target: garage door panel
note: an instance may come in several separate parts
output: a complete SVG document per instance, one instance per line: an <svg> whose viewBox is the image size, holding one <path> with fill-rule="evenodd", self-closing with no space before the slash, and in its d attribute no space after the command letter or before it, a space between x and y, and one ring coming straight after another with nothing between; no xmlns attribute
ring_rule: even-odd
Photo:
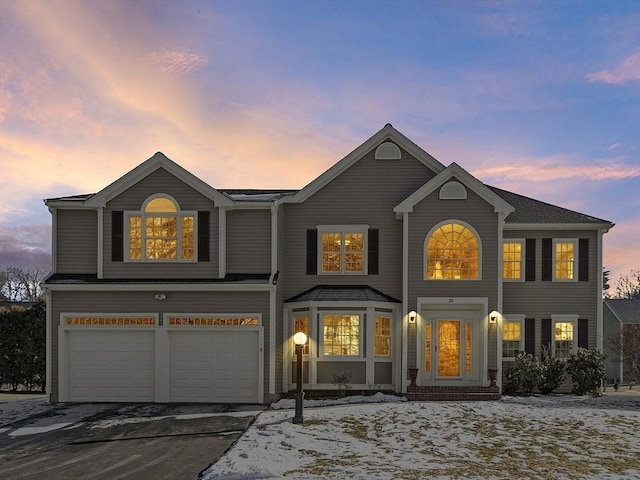
<svg viewBox="0 0 640 480"><path fill-rule="evenodd" d="M94 330L71 330L67 332L69 359L68 369L69 375L69 401L154 401L154 369L155 343L153 331L136 331L96 329Z"/></svg>
<svg viewBox="0 0 640 480"><path fill-rule="evenodd" d="M229 331L219 330L211 331L170 331L170 348L171 352L170 373L170 401L199 402L237 402L254 403L258 401L258 394L259 336L257 330L237 330Z"/></svg>

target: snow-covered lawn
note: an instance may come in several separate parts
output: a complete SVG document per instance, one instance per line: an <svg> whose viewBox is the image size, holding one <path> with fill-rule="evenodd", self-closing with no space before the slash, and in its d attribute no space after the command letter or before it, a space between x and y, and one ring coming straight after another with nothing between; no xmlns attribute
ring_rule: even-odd
<svg viewBox="0 0 640 480"><path fill-rule="evenodd" d="M507 397L495 402L388 402L394 398L377 398L386 402L354 405L338 405L309 408L311 403L305 404L303 425L292 424L292 401L282 401L263 412L235 445L214 465L205 472L204 479L310 478L327 479L523 478L574 479L640 479L640 397L598 398L567 396L522 398Z"/></svg>

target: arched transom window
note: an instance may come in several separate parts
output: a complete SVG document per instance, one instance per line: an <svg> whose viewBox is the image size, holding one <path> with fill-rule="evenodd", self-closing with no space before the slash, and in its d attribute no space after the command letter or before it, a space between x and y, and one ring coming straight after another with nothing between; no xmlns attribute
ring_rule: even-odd
<svg viewBox="0 0 640 480"><path fill-rule="evenodd" d="M454 222L447 222L436 227L430 232L426 244L426 267L425 278L429 280L472 280L479 279L480 242L474 230L469 226Z"/></svg>
<svg viewBox="0 0 640 480"><path fill-rule="evenodd" d="M194 212L181 211L176 201L169 196L164 194L153 196L146 200L140 212L127 212L128 222L128 246L129 260L134 261L195 261L195 231Z"/></svg>

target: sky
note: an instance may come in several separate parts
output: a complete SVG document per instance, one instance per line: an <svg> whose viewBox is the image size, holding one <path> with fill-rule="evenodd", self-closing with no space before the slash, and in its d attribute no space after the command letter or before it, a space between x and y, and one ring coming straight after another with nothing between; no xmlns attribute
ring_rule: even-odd
<svg viewBox="0 0 640 480"><path fill-rule="evenodd" d="M42 199L96 192L160 151L215 188L301 188L389 123L447 166L454 161L487 184L604 219L617 224L605 237L604 264L614 283L618 276L640 267L640 3L636 0L523 1L243 0L175 1L155 0L0 0L0 266L50 266L51 217Z"/></svg>

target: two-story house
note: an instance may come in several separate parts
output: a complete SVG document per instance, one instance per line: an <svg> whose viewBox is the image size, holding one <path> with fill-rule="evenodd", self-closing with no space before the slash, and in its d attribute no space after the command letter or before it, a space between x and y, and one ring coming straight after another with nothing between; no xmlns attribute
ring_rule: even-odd
<svg viewBox="0 0 640 480"><path fill-rule="evenodd" d="M96 194L46 199L53 218L53 273L46 281L47 316L48 395L51 401L270 402L294 387L293 333L303 330L308 336L303 365L305 389L336 389L336 376L344 376L354 389L413 391L499 392L501 374L492 387L490 373L503 371L520 350L540 355L543 345L564 357L580 347L602 347L602 240L612 223L483 184L457 164L443 165L389 124L301 190L216 190L159 152Z"/></svg>

